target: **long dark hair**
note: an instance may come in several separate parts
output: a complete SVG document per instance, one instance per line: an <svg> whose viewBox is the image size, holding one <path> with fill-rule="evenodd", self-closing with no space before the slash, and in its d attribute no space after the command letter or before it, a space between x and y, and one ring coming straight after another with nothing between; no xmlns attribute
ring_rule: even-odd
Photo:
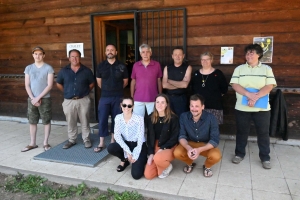
<svg viewBox="0 0 300 200"><path fill-rule="evenodd" d="M154 109L152 114L151 117L151 121L154 125L155 124L158 122L159 116L158 111L156 109L156 100L158 97L162 97L165 98L167 105L167 106L164 112L165 113L165 117L163 121L165 123L169 123L171 119L173 113L170 107L169 99L167 95L160 93L162 94L158 94L155 99Z"/></svg>

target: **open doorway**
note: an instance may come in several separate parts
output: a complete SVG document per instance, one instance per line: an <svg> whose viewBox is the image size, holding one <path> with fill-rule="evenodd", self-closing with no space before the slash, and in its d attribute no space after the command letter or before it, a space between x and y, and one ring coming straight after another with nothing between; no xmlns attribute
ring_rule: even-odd
<svg viewBox="0 0 300 200"><path fill-rule="evenodd" d="M119 14L100 16L95 16L93 21L94 31L93 29L94 41L93 39L94 50L93 54L94 58L94 70L98 64L106 59L105 48L107 44L114 44L117 48L117 59L126 65L128 71L129 79L129 83L125 90L125 95L130 95L130 78L132 70L133 65L136 59L135 60L134 25L134 16L133 12L128 14ZM95 87L95 108L97 108L101 93L100 87Z"/></svg>

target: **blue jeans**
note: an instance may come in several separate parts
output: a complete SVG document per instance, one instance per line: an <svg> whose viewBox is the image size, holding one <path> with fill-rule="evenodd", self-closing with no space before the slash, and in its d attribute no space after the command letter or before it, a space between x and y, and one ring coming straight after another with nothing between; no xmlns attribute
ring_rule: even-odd
<svg viewBox="0 0 300 200"><path fill-rule="evenodd" d="M270 116L270 111L251 112L247 112L236 110L235 109L236 123L237 130L236 137L236 142L235 155L243 158L245 155L245 149L250 131L251 119L254 123L257 135L257 141L259 149L259 156L262 162L263 161L269 161L270 159L269 152L270 154L270 140L269 136Z"/></svg>
<svg viewBox="0 0 300 200"><path fill-rule="evenodd" d="M101 97L99 101L98 110L99 131L99 137L105 137L109 135L108 128L108 118L110 114L111 116L111 121L112 119L111 128L111 133L114 133L114 120L116 115L121 113L120 102L121 104L121 97Z"/></svg>

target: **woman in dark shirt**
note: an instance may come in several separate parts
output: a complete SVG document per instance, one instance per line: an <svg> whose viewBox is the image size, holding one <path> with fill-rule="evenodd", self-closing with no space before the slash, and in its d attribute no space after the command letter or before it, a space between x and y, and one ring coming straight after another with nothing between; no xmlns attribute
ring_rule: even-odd
<svg viewBox="0 0 300 200"><path fill-rule="evenodd" d="M144 174L147 179L152 179L155 177L164 178L168 176L171 171L173 167L171 161L174 159L173 152L178 142L179 128L179 124L178 117L171 111L168 97L164 94L159 94L156 98L155 103L155 107L153 112L147 120L147 137L148 155L149 155Z"/></svg>
<svg viewBox="0 0 300 200"><path fill-rule="evenodd" d="M223 124L223 115L222 96L227 93L228 89L228 84L224 75L221 70L213 68L212 65L213 60L213 56L210 52L206 52L200 55L202 68L193 73L191 82L192 86L193 94L198 94L202 95L205 99L205 110L215 115L217 119L219 124Z"/></svg>

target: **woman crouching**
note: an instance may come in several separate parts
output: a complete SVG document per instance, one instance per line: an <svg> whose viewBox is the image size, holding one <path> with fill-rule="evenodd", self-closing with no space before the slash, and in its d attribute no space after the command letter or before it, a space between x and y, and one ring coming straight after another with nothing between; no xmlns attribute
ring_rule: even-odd
<svg viewBox="0 0 300 200"><path fill-rule="evenodd" d="M144 118L140 116L133 113L134 100L130 97L126 97L122 99L121 106L123 113L119 114L115 117L115 121L114 136L116 143L111 143L107 148L108 152L113 155L119 158L121 162L117 169L118 172L122 172L131 162L132 164L131 174L134 179L140 179L143 175L145 167L147 160L147 149L145 141L144 130Z"/></svg>
<svg viewBox="0 0 300 200"><path fill-rule="evenodd" d="M178 142L179 128L179 124L178 117L171 111L168 97L164 94L160 94L156 97L154 111L149 117L147 121L147 139L148 153L149 155L147 163L144 174L147 179L152 179L155 177L163 178L167 177L173 168L171 161L174 159L173 152Z"/></svg>

